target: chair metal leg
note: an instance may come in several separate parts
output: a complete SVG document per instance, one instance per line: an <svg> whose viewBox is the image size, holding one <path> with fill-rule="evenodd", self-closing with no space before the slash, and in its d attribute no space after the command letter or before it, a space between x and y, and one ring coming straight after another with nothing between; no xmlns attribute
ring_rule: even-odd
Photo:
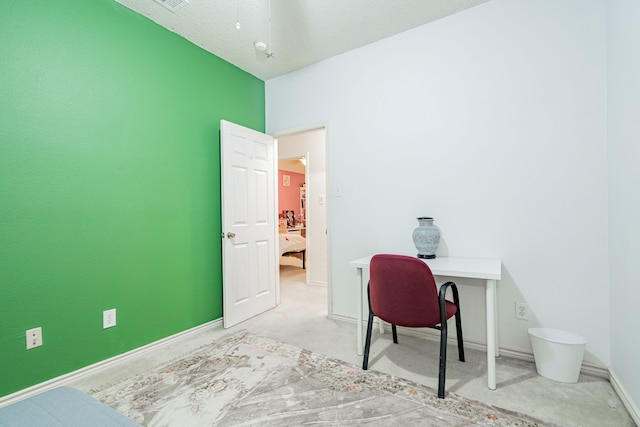
<svg viewBox="0 0 640 427"><path fill-rule="evenodd" d="M459 361L464 362L465 362L465 358L463 342L462 328L461 324L460 313L459 308L458 311L455 316L456 328L457 340L459 359Z"/></svg>
<svg viewBox="0 0 640 427"><path fill-rule="evenodd" d="M392 328L393 342L396 344L398 344L397 331L396 325L394 324L392 324Z"/></svg>
<svg viewBox="0 0 640 427"><path fill-rule="evenodd" d="M447 282L440 287L439 295L440 317L441 322L440 327L441 334L440 351L439 379L438 388L438 398L444 398L446 370L446 359L448 327L447 323L446 304L446 290L451 287L456 308L455 316L457 341L458 345L459 360L465 362L462 332L460 309L459 296L456 284L452 282Z"/></svg>
<svg viewBox="0 0 640 427"><path fill-rule="evenodd" d="M368 370L368 363L370 346L372 330L374 314L370 311L369 313L365 345L362 370Z"/></svg>
<svg viewBox="0 0 640 427"><path fill-rule="evenodd" d="M455 316L456 328L457 341L459 357L460 361L464 362L465 360L463 341L463 337L461 319L461 313L460 308L458 291L456 286L452 286L452 290L454 301L455 306L456 304L456 312Z"/></svg>
<svg viewBox="0 0 640 427"><path fill-rule="evenodd" d="M444 398L445 383L446 371L446 363L447 341L447 325L446 321L441 324L440 331L441 331L440 346L439 374L438 389L438 398Z"/></svg>

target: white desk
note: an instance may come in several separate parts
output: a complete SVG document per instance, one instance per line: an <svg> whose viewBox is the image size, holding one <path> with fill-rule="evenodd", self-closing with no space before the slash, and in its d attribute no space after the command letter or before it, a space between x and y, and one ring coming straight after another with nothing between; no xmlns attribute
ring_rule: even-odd
<svg viewBox="0 0 640 427"><path fill-rule="evenodd" d="M487 259L444 257L439 257L434 259L423 259L435 276L443 276L480 279L485 279L486 326L487 342L487 367L488 389L496 390L496 368L495 359L499 354L497 338L496 281L501 280L501 259ZM369 265L372 255L350 262L350 266L356 268L357 285L358 289L357 338L357 355L363 355L363 323L364 319L363 304L366 300L367 286L369 279Z"/></svg>

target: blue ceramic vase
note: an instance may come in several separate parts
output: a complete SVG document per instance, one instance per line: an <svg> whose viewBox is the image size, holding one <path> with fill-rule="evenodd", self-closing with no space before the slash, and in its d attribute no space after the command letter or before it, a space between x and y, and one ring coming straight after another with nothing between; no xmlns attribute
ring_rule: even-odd
<svg viewBox="0 0 640 427"><path fill-rule="evenodd" d="M414 244L418 251L417 258L430 259L436 258L436 251L440 242L440 229L433 224L435 218L429 217L418 217L419 226L414 230L412 235Z"/></svg>

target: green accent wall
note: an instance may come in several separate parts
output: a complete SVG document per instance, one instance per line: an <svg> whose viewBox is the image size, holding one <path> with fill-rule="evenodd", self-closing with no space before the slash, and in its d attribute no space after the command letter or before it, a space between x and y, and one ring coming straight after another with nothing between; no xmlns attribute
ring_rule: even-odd
<svg viewBox="0 0 640 427"><path fill-rule="evenodd" d="M219 123L222 118L263 132L265 115L264 82L111 0L8 0L0 5L0 397L188 329L222 317L222 290ZM41 326L44 346L26 351L25 330ZM117 308L117 327L102 329L102 311Z"/></svg>

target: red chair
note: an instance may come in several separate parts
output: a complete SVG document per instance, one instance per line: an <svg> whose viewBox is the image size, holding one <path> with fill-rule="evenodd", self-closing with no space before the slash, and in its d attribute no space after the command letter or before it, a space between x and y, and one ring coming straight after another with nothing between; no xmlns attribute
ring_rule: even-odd
<svg viewBox="0 0 640 427"><path fill-rule="evenodd" d="M458 291L454 282L443 283L438 292L432 272L424 261L412 257L399 255L379 254L372 258L370 264L370 279L368 288L369 312L363 363L363 370L367 370L373 321L374 316L391 324L394 343L398 344L396 326L411 327L427 327L441 330L440 351L438 397L444 399L447 340L447 320L455 315L459 360L465 362ZM448 288L452 289L454 302L446 300L445 295Z"/></svg>

